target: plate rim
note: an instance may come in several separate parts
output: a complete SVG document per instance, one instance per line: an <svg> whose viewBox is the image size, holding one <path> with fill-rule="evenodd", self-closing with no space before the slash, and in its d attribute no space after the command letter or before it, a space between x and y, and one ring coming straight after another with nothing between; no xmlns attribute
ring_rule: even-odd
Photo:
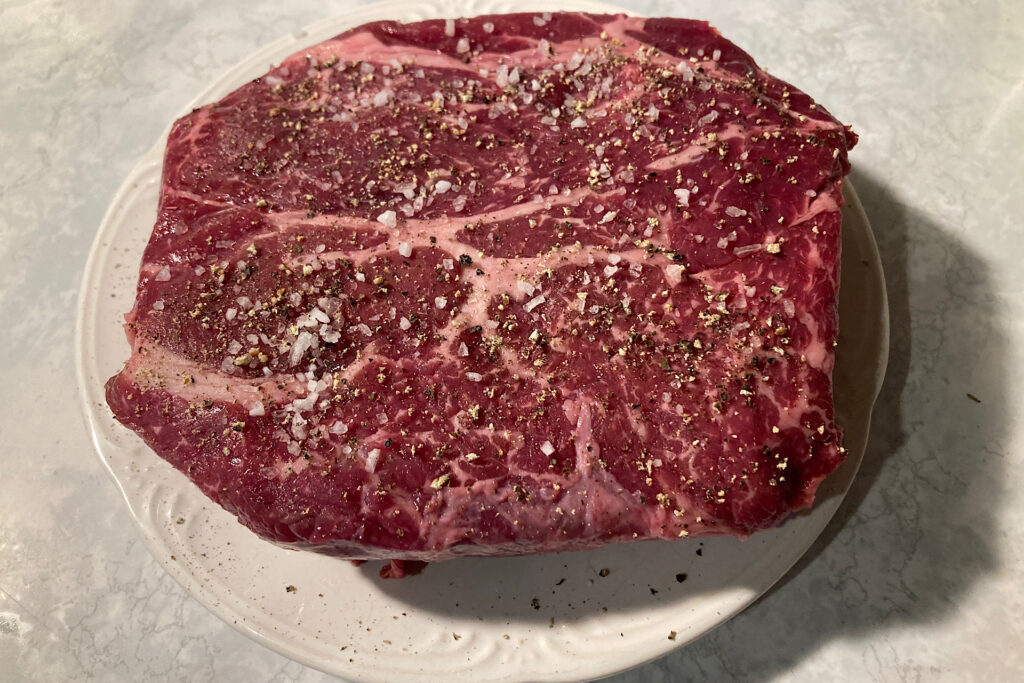
<svg viewBox="0 0 1024 683"><path fill-rule="evenodd" d="M83 418L95 452L117 486L148 551L184 591L229 626L278 654L329 674L355 681L373 681L355 669L336 666L338 658L329 662L280 635L264 632L251 626L202 583L189 567L170 558L165 543L137 511L130 492L115 470L113 457L104 453L104 448L124 448L107 440L98 423L105 416L106 402L96 400L94 377L88 372L85 343L96 296L89 286L100 271L101 261L110 256L111 246L104 243L114 228L116 215L139 182L142 171L151 164L162 165L163 150L170 127L170 122L147 151L143 153L111 198L91 245L79 285L73 342L78 393ZM486 13L494 10L471 11L490 0L471 0L457 5L466 9L449 14L433 11L452 8L453 0L378 2L353 8L317 21L281 37L255 50L211 81L181 111L185 113L226 87L233 89L248 79L238 80L258 62L265 71L269 57L288 48L292 53L319 40L317 34L342 30L373 20L375 15L400 12L403 6L424 9L433 17L458 16ZM586 667L543 679L554 681L578 680L578 672L589 678L604 678L645 664L681 648L729 621L756 601L790 571L822 533L844 501L863 458L864 448L852 455L856 462L840 489L833 493L838 499L833 510L777 576L722 611L720 620L702 631L647 652L644 656L611 668L607 666ZM878 247L859 196L848 175L842 184L847 207L858 215L865 227L866 245L870 251L872 270L880 298L878 352L873 394L864 415L866 447L874 407L883 385L889 356L889 310L885 279ZM606 3L587 0L567 0L560 3L524 3L527 7L540 4L555 12L553 5L578 11L633 12ZM521 680L513 676L499 680Z"/></svg>

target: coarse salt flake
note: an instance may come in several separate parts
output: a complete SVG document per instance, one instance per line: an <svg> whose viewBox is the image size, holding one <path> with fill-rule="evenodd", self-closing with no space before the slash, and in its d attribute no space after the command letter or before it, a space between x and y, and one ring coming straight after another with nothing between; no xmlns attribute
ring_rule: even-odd
<svg viewBox="0 0 1024 683"><path fill-rule="evenodd" d="M314 337L307 331L302 331L298 336L290 351L289 358L289 366L293 366L297 364L306 352L314 343Z"/></svg>
<svg viewBox="0 0 1024 683"><path fill-rule="evenodd" d="M667 279L672 285L676 285L681 281L683 273L685 269L682 265L676 264L671 264L666 267L666 273Z"/></svg>
<svg viewBox="0 0 1024 683"><path fill-rule="evenodd" d="M692 69L686 61L680 61L676 67L676 71L681 74L684 78L688 79L692 79L694 77L694 73Z"/></svg>
<svg viewBox="0 0 1024 683"><path fill-rule="evenodd" d="M698 126L703 126L707 125L711 123L717 119L719 115L717 110L713 110L705 115L699 118L697 122Z"/></svg>
<svg viewBox="0 0 1024 683"><path fill-rule="evenodd" d="M547 301L543 295L540 295L535 297L525 304L524 305L524 310L527 312L532 312L533 309Z"/></svg>
<svg viewBox="0 0 1024 683"><path fill-rule="evenodd" d="M367 453L365 463L365 469L372 474L375 470L381 453L380 449L374 448Z"/></svg>

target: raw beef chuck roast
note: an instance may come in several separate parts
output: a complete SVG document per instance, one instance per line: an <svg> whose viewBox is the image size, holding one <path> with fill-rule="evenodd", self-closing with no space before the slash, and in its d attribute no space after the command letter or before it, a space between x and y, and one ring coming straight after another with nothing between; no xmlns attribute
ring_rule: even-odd
<svg viewBox="0 0 1024 683"><path fill-rule="evenodd" d="M855 135L802 92L760 71L751 58L702 21L574 14L520 14L406 24L370 23L293 55L264 76L176 121L167 143L158 216L142 262L135 307L126 317L132 356L106 387L113 414L251 530L271 541L356 559L440 560L461 555L504 555L587 548L615 541L723 534L745 537L812 503L816 487L844 458L833 414L831 377L837 333L841 184Z"/></svg>

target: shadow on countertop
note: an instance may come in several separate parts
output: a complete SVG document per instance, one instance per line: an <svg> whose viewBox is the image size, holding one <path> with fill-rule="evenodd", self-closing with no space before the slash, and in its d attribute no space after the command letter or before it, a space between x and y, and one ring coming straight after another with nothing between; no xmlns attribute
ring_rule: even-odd
<svg viewBox="0 0 1024 683"><path fill-rule="evenodd" d="M837 514L812 547L791 571L747 611L702 639L654 663L610 679L620 683L656 680L768 680L778 678L831 642L903 625L931 625L953 617L975 583L997 566L999 483L1005 475L1003 462L992 446L1005 436L1010 398L1003 362L1009 353L1008 333L996 314L997 299L986 263L923 212L905 205L871 174L855 169L851 178L872 225L885 269L890 311L890 357L886 378L875 408L868 444L861 468Z"/></svg>

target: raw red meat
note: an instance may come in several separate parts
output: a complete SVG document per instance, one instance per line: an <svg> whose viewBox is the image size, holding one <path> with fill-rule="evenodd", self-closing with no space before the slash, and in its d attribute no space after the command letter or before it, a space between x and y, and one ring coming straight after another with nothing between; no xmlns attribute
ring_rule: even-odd
<svg viewBox="0 0 1024 683"><path fill-rule="evenodd" d="M744 537L810 505L818 485L842 460L831 395L840 250L840 186L856 136L803 93L759 70L750 57L701 21L573 14L520 14L407 24L373 22L296 54L264 76L176 121L168 141L158 217L142 263L136 305L126 318L132 357L107 386L108 402L118 419L257 534L272 541L347 557L425 560L587 548L614 541L722 534Z"/></svg>

